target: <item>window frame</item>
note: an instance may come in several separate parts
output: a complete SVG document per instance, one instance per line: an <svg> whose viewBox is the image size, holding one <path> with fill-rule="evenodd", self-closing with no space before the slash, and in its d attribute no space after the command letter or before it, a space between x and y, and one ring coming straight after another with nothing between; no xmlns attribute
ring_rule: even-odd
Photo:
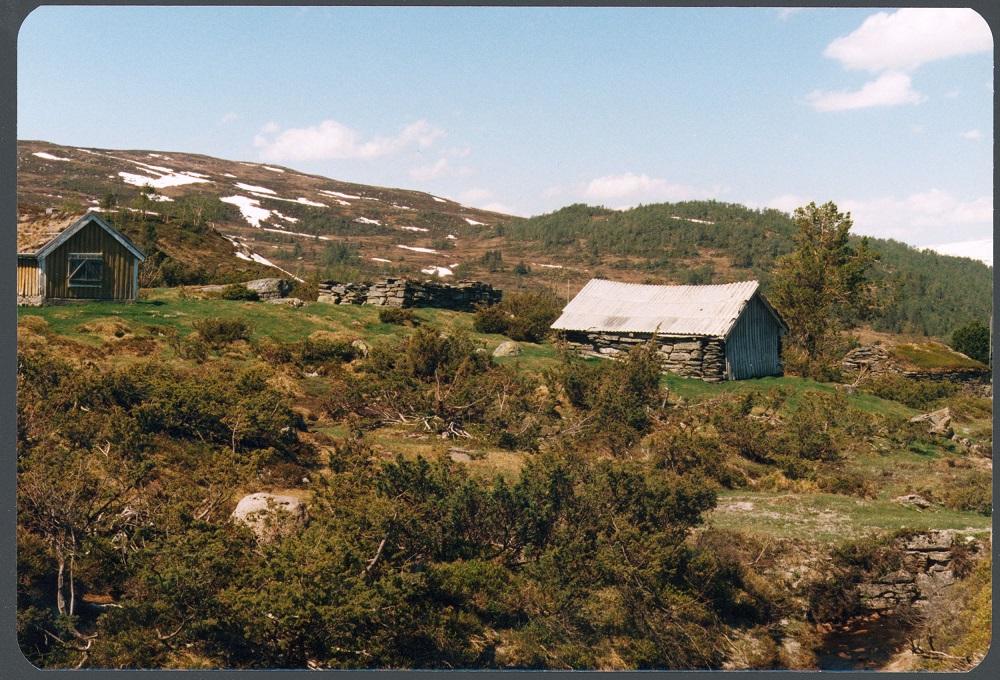
<svg viewBox="0 0 1000 680"><path fill-rule="evenodd" d="M72 288L100 288L103 284L104 262L103 253L69 253L67 257L67 287ZM91 278L79 278L79 274L85 274L90 269ZM94 274L92 269L96 263L96 278L93 278Z"/></svg>

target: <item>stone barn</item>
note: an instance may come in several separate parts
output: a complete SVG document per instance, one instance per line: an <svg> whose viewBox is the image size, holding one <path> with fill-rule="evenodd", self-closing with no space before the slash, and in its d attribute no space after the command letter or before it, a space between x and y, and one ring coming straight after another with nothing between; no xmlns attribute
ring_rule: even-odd
<svg viewBox="0 0 1000 680"><path fill-rule="evenodd" d="M17 238L18 253L16 286L18 304L38 305L48 302L78 300L109 300L132 301L138 298L138 269L145 256L129 239L93 211L80 217L47 215L43 218L18 223Z"/></svg>
<svg viewBox="0 0 1000 680"><path fill-rule="evenodd" d="M712 382L781 375L781 338L787 331L787 325L761 294L757 281L712 285L647 285L592 279L566 306L551 328L560 332L570 347L583 355L608 358L627 352L631 347L655 338L665 371Z"/></svg>

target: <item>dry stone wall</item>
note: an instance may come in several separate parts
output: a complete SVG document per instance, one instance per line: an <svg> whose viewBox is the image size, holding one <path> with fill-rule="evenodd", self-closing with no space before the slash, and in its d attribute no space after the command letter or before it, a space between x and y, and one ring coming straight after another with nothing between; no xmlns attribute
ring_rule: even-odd
<svg viewBox="0 0 1000 680"><path fill-rule="evenodd" d="M477 305L492 305L500 301L502 292L481 281L459 281L451 284L433 281L418 281L400 278L387 278L371 283L342 283L326 281L319 284L318 301L333 304L361 304L402 308L429 307L466 311L473 311Z"/></svg>
<svg viewBox="0 0 1000 680"><path fill-rule="evenodd" d="M658 353L661 359L663 370L684 377L696 378L709 382L719 382L725 380L725 349L723 340L714 338L682 338L658 336L656 340ZM584 356L604 358L615 358L628 352L631 348L648 341L652 334L640 333L603 333L574 331L565 333L565 341L571 349Z"/></svg>

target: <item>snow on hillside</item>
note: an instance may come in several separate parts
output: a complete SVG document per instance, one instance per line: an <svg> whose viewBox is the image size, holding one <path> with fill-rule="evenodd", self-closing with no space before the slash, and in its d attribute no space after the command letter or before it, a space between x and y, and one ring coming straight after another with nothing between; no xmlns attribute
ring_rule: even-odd
<svg viewBox="0 0 1000 680"><path fill-rule="evenodd" d="M383 224L380 220L363 217L359 217L354 220L354 222L363 224L367 224L380 226Z"/></svg>
<svg viewBox="0 0 1000 680"><path fill-rule="evenodd" d="M441 266L432 266L421 269L422 274L435 275L441 278L449 276L453 276L454 272L450 268Z"/></svg>
<svg viewBox="0 0 1000 680"><path fill-rule="evenodd" d="M219 198L223 202L237 206L245 220L252 226L259 227L261 222L270 218L271 214L270 210L260 207L260 201L256 199L252 199L244 196L235 195Z"/></svg>
<svg viewBox="0 0 1000 680"><path fill-rule="evenodd" d="M485 223L474 220L470 218L464 218L465 221L469 224L473 226L485 226Z"/></svg>
<svg viewBox="0 0 1000 680"><path fill-rule="evenodd" d="M125 172L119 172L118 175L122 178L125 183L141 187L147 185L157 189L197 183L203 183L209 181L203 178L193 176L183 172L177 173L166 173L158 177L152 177Z"/></svg>
<svg viewBox="0 0 1000 680"><path fill-rule="evenodd" d="M404 249L416 252L432 254L437 254L438 251L430 248L420 247L415 246L397 245L398 248Z"/></svg>
<svg viewBox="0 0 1000 680"><path fill-rule="evenodd" d="M31 155L47 160L58 161L70 161L73 159L60 157L44 152L35 152Z"/></svg>
<svg viewBox="0 0 1000 680"><path fill-rule="evenodd" d="M276 195L275 191L268 188L247 184L240 182L236 182L235 185L239 188L249 192L270 195Z"/></svg>

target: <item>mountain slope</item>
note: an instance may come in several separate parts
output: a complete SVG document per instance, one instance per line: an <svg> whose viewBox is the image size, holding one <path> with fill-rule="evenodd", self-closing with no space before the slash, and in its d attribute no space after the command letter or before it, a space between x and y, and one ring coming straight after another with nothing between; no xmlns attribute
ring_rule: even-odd
<svg viewBox="0 0 1000 680"><path fill-rule="evenodd" d="M794 225L786 213L712 201L649 205L621 211L575 204L528 220L476 209L428 193L356 184L298 172L286 167L225 160L189 153L139 150L118 151L61 146L41 141L21 141L18 145L19 217L28 218L50 208L69 211L98 209L156 257L147 285L237 281L279 270L303 279L317 276L347 280L389 275L475 277L507 289L547 286L568 298L593 276L652 283L706 283L758 278L766 287L775 259L790 250ZM992 270L981 262L918 250L894 241L870 239L881 258L877 273L895 292L874 324L880 330L943 336L971 320L987 321L992 307Z"/></svg>

